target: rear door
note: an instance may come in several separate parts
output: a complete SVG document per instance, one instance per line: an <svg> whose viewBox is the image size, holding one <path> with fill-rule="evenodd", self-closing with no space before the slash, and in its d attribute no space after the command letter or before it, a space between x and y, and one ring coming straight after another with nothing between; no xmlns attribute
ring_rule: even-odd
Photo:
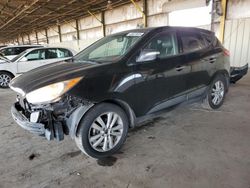
<svg viewBox="0 0 250 188"><path fill-rule="evenodd" d="M137 111L139 111L141 115L153 113L159 111L176 103L180 102L185 99L185 94L187 90L186 76L190 73L190 68L183 63L183 56L179 54L178 41L177 43L176 33L173 31L165 31L157 34L150 40L145 45L142 50L155 50L159 52L157 60L146 62L141 62L136 65L135 71L138 78L136 80L136 93L138 101L137 106Z"/></svg>
<svg viewBox="0 0 250 188"><path fill-rule="evenodd" d="M211 54L211 50L200 33L199 32L189 31L179 31L178 34L179 39L181 46L181 51L185 58L184 59L185 64L191 68L191 71L187 78L186 76L187 82L187 86L188 92L190 92L198 90L198 89L203 90L204 87L208 85L210 78L210 72L215 68L214 64L215 60Z"/></svg>

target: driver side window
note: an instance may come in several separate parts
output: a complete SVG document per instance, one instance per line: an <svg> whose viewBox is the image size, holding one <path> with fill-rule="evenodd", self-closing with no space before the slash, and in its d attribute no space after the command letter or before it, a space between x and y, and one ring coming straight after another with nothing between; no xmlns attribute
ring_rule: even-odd
<svg viewBox="0 0 250 188"><path fill-rule="evenodd" d="M143 50L153 50L159 52L158 58L162 59L173 56L178 54L178 49L175 35L172 33L167 32L163 32L159 34L158 34L152 39L151 40L146 46Z"/></svg>
<svg viewBox="0 0 250 188"><path fill-rule="evenodd" d="M45 50L34 50L25 56L27 60L28 61L43 60L45 59Z"/></svg>

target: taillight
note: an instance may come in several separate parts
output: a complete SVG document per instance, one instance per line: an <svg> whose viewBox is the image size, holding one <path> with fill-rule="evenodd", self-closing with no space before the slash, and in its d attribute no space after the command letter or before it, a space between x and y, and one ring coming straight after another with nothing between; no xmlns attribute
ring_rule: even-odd
<svg viewBox="0 0 250 188"><path fill-rule="evenodd" d="M230 56L230 51L224 48L223 53L224 51L224 56Z"/></svg>

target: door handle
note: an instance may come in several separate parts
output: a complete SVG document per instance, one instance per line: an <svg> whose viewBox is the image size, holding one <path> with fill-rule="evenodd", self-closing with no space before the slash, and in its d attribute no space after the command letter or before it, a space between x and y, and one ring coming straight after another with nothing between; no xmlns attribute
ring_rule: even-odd
<svg viewBox="0 0 250 188"><path fill-rule="evenodd" d="M209 61L209 63L214 63L216 60L216 58L210 58Z"/></svg>
<svg viewBox="0 0 250 188"><path fill-rule="evenodd" d="M218 59L211 57L213 58L206 58L202 60L205 62L207 62L212 64L213 63Z"/></svg>
<svg viewBox="0 0 250 188"><path fill-rule="evenodd" d="M176 69L176 71L181 71L187 66L177 66Z"/></svg>

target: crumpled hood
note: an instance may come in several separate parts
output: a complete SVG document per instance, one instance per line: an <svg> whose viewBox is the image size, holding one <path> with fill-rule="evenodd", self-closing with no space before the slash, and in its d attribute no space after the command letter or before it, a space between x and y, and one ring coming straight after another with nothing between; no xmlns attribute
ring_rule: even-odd
<svg viewBox="0 0 250 188"><path fill-rule="evenodd" d="M10 86L13 90L17 91L21 89L24 93L28 93L42 87L55 83L79 77L84 76L85 71L89 68L98 65L94 65L89 63L80 63L64 62L65 61L51 64L41 67L34 69L19 76L15 78L11 81Z"/></svg>

